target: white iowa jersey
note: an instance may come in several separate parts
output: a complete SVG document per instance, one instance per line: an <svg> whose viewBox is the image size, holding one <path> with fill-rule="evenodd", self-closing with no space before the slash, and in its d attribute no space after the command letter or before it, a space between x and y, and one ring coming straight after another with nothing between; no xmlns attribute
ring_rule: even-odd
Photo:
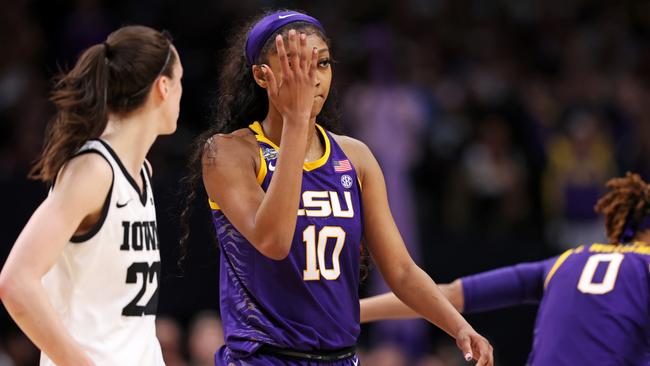
<svg viewBox="0 0 650 366"><path fill-rule="evenodd" d="M143 165L140 173L145 186L142 192L109 145L101 140L90 140L80 149L79 154L98 153L108 161L113 171L113 182L105 203L101 219L89 233L79 237L72 237L55 266L43 277L43 284L54 306L70 333L82 346L97 366L155 366L164 365L161 350L155 331L155 315L157 307L160 264L155 208L148 169ZM41 354L41 366L54 364L45 354Z"/></svg>

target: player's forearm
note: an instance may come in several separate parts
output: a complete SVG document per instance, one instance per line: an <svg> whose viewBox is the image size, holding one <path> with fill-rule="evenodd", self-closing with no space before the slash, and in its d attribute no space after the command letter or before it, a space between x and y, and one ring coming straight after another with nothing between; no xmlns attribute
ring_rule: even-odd
<svg viewBox="0 0 650 366"><path fill-rule="evenodd" d="M53 362L60 366L75 365L94 365L90 359L66 330L58 315L52 306L39 279L17 274L14 276L4 273L0 278L0 297L10 315L21 329L39 349L46 353Z"/></svg>
<svg viewBox="0 0 650 366"><path fill-rule="evenodd" d="M407 319L420 317L420 315L406 305L396 297L393 292L362 299L360 301L360 322L363 323L389 319Z"/></svg>
<svg viewBox="0 0 650 366"><path fill-rule="evenodd" d="M457 311L462 313L464 310L464 299L463 288L461 279L457 279L449 284L439 284L438 286L443 294L447 299L454 307Z"/></svg>
<svg viewBox="0 0 650 366"><path fill-rule="evenodd" d="M412 267L406 270L395 284L389 284L399 299L423 317L455 338L460 330L467 327L471 327L462 316L446 298L442 292L430 277L422 270L414 264Z"/></svg>
<svg viewBox="0 0 650 366"><path fill-rule="evenodd" d="M360 300L360 322L363 323L392 319L406 319L419 318L422 316L416 312L405 304L393 293L391 292L366 298ZM458 279L449 284L438 284L438 288L457 311L463 312L464 302L461 279Z"/></svg>
<svg viewBox="0 0 650 366"><path fill-rule="evenodd" d="M256 215L255 222L256 232L260 233L258 241L262 253L275 259L282 259L289 253L295 229L297 212L299 208L303 166L305 155L308 130L307 126L286 124L283 128L280 146L281 153L279 155L275 173Z"/></svg>

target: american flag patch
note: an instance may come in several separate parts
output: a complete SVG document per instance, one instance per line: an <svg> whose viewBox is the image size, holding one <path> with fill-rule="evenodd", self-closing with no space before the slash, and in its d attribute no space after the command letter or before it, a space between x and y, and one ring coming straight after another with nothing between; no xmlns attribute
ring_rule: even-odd
<svg viewBox="0 0 650 366"><path fill-rule="evenodd" d="M333 164L335 172L346 172L352 170L352 167L348 159L344 159L346 160L334 160Z"/></svg>

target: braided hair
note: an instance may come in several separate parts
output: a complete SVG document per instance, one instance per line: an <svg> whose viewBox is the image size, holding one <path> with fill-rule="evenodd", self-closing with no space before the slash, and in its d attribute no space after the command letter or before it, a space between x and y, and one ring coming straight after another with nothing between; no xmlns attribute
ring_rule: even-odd
<svg viewBox="0 0 650 366"><path fill-rule="evenodd" d="M606 228L607 237L612 244L620 243L625 235L627 230L631 230L632 238L640 225L646 216L650 216L650 186L637 174L629 172L623 177L610 179L606 185L609 190L597 203L595 207L596 212L604 215Z"/></svg>

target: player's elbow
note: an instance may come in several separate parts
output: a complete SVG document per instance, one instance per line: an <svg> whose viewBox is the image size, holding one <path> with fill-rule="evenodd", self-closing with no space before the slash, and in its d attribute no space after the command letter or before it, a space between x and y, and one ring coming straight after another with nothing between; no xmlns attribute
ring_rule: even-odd
<svg viewBox="0 0 650 366"><path fill-rule="evenodd" d="M7 283L2 278L2 276L0 276L0 300L4 302L6 297L9 290L8 289Z"/></svg>
<svg viewBox="0 0 650 366"><path fill-rule="evenodd" d="M409 257L409 260L398 263L390 267L387 273L382 273L389 287L394 290L403 288L414 281L412 277L413 275L417 275L421 270Z"/></svg>
<svg viewBox="0 0 650 366"><path fill-rule="evenodd" d="M275 237L267 236L259 241L256 246L259 252L265 256L269 258L277 261L285 259L289 254L291 247L291 240L281 237Z"/></svg>
<svg viewBox="0 0 650 366"><path fill-rule="evenodd" d="M16 281L15 277L10 274L8 270L4 269L0 274L0 299L4 303L10 302L13 296L16 292Z"/></svg>
<svg viewBox="0 0 650 366"><path fill-rule="evenodd" d="M27 271L17 270L19 271L10 271L5 268L0 274L0 299L7 309L11 311L12 316L22 316L33 300L33 294L40 290L36 288L41 285L40 280Z"/></svg>

